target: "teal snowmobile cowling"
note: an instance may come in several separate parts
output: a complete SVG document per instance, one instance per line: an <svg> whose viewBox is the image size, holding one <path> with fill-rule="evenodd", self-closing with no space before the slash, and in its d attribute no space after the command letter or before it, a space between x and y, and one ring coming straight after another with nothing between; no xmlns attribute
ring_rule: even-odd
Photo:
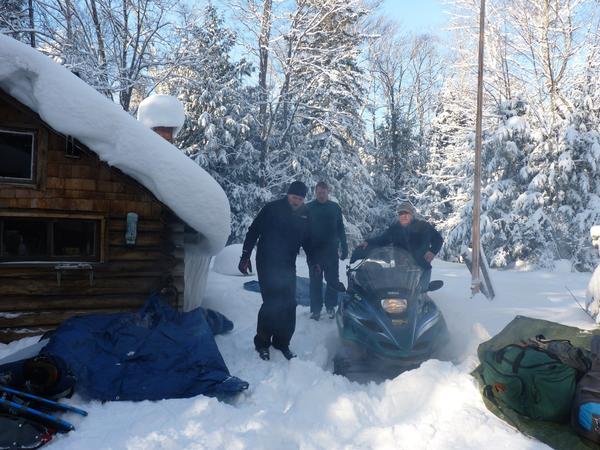
<svg viewBox="0 0 600 450"><path fill-rule="evenodd" d="M434 355L448 339L447 327L442 314L426 292L420 292L419 287L422 270L406 250L390 246L354 251L350 263L360 260L356 266L347 266L348 286L347 293L340 299L335 321L343 344L334 358L334 373L345 374L354 371L378 371L393 377L403 370L417 366ZM429 289L440 287L441 283L433 281Z"/></svg>

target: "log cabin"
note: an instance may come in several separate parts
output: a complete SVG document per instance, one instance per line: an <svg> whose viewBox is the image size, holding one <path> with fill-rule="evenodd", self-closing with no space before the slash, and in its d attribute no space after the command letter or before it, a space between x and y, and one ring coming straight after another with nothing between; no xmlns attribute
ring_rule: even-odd
<svg viewBox="0 0 600 450"><path fill-rule="evenodd" d="M175 307L184 308L186 288L186 277L203 276L186 273L186 246L197 247L194 252L206 260L224 246L229 230L229 204L218 184L192 161L151 130L144 126L62 67L37 52L5 36L0 36L0 68L13 67L13 71L0 70L0 341L6 342L52 329L69 317L84 314L113 312L138 309L151 293L166 288ZM60 103L53 102L55 94L63 97ZM53 95L46 95L42 88L53 90ZM201 265L205 273L208 269L208 263ZM114 130L115 124L126 133Z"/></svg>

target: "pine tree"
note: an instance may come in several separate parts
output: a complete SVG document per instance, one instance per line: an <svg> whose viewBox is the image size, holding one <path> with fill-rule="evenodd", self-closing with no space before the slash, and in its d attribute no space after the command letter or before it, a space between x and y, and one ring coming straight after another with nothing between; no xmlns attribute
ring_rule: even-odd
<svg viewBox="0 0 600 450"><path fill-rule="evenodd" d="M472 128L472 116L462 102L461 87L449 79L440 96L438 109L432 120L426 141L428 145L427 161L420 173L417 185L416 207L421 214L434 223L446 239L441 255L448 259L455 259L460 255L463 246L470 241L472 208L471 198L472 194L473 137Z"/></svg>
<svg viewBox="0 0 600 450"><path fill-rule="evenodd" d="M283 89L284 96L279 121L279 149L289 151L291 174L299 174L311 187L321 180L328 182L336 199L340 204L347 220L347 229L351 239L357 240L370 229L367 219L370 202L374 195L368 175L360 156L365 147L364 124L359 114L364 104L365 93L363 83L364 78L358 60L365 35L361 27L361 19L370 12L356 0L330 0L325 2L318 0L300 0L297 4L293 23L286 37L286 76Z"/></svg>
<svg viewBox="0 0 600 450"><path fill-rule="evenodd" d="M5 33L16 39L30 43L29 35L26 35L23 30L27 29L27 16L28 8L26 0L3 0L0 4L0 33Z"/></svg>
<svg viewBox="0 0 600 450"><path fill-rule="evenodd" d="M573 95L574 110L569 119L560 142L557 172L557 183L561 186L564 193L558 206L558 216L556 220L564 234L563 239L568 248L573 265L579 270L592 270L597 262L596 252L592 247L589 233L592 226L600 223L600 131L600 108L598 104L600 96L592 83L585 82Z"/></svg>
<svg viewBox="0 0 600 450"><path fill-rule="evenodd" d="M180 63L171 73L164 89L177 96L184 102L187 122L177 138L177 144L220 183L228 196L232 212L232 241L242 240L246 229L260 208L271 196L270 189L258 185L259 176L256 172L259 154L255 147L258 124L254 118L255 90L244 86L243 78L251 73L252 66L245 60L232 61L229 55L235 43L235 34L225 27L222 18L214 6L208 5L203 11L201 21L193 21L180 31L181 53L175 56Z"/></svg>

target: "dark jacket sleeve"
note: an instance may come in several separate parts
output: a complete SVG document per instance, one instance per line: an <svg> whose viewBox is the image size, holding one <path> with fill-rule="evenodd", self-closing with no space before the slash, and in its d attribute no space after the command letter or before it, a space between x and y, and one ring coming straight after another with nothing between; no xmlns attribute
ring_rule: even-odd
<svg viewBox="0 0 600 450"><path fill-rule="evenodd" d="M263 227L267 213L267 205L260 210L260 211L250 226L247 232L243 245L243 250L242 254L249 257L256 243L262 232Z"/></svg>
<svg viewBox="0 0 600 450"><path fill-rule="evenodd" d="M366 242L370 245L381 246L390 245L393 241L392 237L393 233L393 226L391 226L381 235L366 239Z"/></svg>
<svg viewBox="0 0 600 450"><path fill-rule="evenodd" d="M429 224L430 230L431 239L430 240L430 251L436 254L439 252L442 246L444 241L442 236L441 235L435 228L433 225Z"/></svg>
<svg viewBox="0 0 600 450"><path fill-rule="evenodd" d="M306 211L308 218L306 225L303 229L302 235L300 241L300 246L303 248L306 255L308 265L311 265L313 249L312 246L312 237L310 223L310 215L311 213L310 208L306 207Z"/></svg>
<svg viewBox="0 0 600 450"><path fill-rule="evenodd" d="M343 253L347 253L348 251L346 235L345 230L341 208L338 207L337 233L339 238L341 249Z"/></svg>

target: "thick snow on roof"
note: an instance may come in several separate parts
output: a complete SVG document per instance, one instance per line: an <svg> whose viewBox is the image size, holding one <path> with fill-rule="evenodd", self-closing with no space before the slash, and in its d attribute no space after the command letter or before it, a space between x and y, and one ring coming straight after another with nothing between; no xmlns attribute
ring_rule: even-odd
<svg viewBox="0 0 600 450"><path fill-rule="evenodd" d="M217 253L225 244L230 232L230 214L229 203L223 190L211 176L176 148L127 113L118 105L103 96L66 69L30 47L6 36L0 35L0 88L39 114L44 121L57 131L73 136L92 150L104 161L135 179L147 188L162 202L172 209L174 213L206 238L204 249L212 254Z"/></svg>
<svg viewBox="0 0 600 450"><path fill-rule="evenodd" d="M146 98L140 104L138 108L137 119L149 128L160 127L170 127L175 128L173 136L175 137L181 129L184 123L185 115L183 104L177 98L173 96L161 94L157 94Z"/></svg>

